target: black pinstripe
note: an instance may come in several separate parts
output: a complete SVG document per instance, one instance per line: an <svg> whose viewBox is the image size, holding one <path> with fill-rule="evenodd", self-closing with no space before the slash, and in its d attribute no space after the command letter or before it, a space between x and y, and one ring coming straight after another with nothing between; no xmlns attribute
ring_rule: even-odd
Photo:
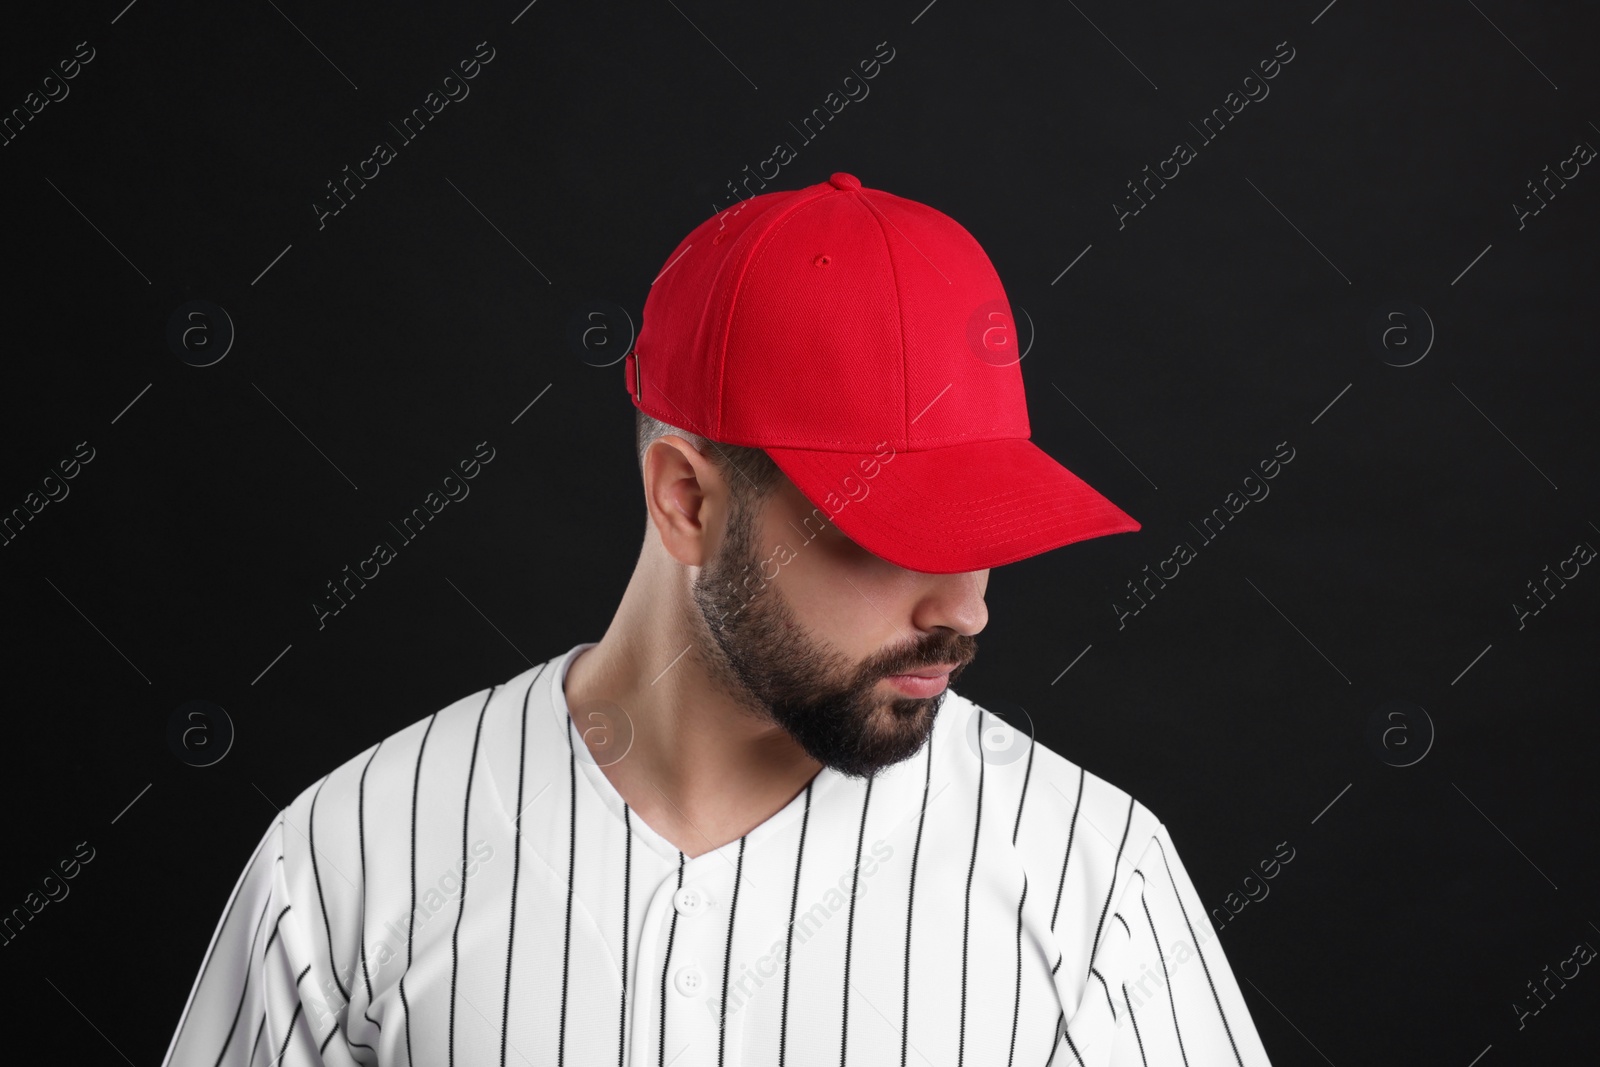
<svg viewBox="0 0 1600 1067"><path fill-rule="evenodd" d="M1158 953L1162 967L1163 980L1167 990L1175 1034L1185 1066L1187 1067L1188 1062L1177 1017L1175 1001L1170 982L1170 975L1167 968L1165 957ZM1148 881L1142 872L1137 869L1133 872L1141 878L1140 899L1151 932L1152 942L1158 946L1161 942L1143 892Z"/></svg>
<svg viewBox="0 0 1600 1067"><path fill-rule="evenodd" d="M1193 944L1195 953L1199 958L1226 1034L1239 1067L1243 1067L1243 1061L1234 1038L1213 979L1181 896L1177 889L1177 882L1168 863L1164 847L1157 836L1155 840L1163 860L1173 892Z"/></svg>
<svg viewBox="0 0 1600 1067"><path fill-rule="evenodd" d="M240 879L238 889L242 889L249 881L255 869L256 862L272 837L272 830L281 830L283 822L281 811L279 817L272 825L269 830L256 845L245 865L245 869ZM237 889L230 899L219 922L219 928L225 928L238 902L239 894ZM209 954L202 965L200 975L197 984L203 983L210 972L212 958ZM282 862L281 853L276 862Z"/></svg>
<svg viewBox="0 0 1600 1067"><path fill-rule="evenodd" d="M1119 868L1122 855L1125 848L1136 801L1130 796L1127 819L1113 866L1106 899L1096 929L1096 934L1089 955L1091 967L1097 949L1116 884L1116 873Z"/></svg>
<svg viewBox="0 0 1600 1067"><path fill-rule="evenodd" d="M960 1021L958 1029L958 1067L964 1063L964 1046L967 999L968 961L968 941L970 926L971 888L976 865L981 828L981 817L986 761L979 755L979 773L974 815L972 847L966 884L963 921L962 966ZM983 718L987 711L980 706L977 710L977 737L983 737Z"/></svg>
<svg viewBox="0 0 1600 1067"><path fill-rule="evenodd" d="M1058 1014L1058 1017L1053 1035L1050 1056L1046 1059L1045 1067L1051 1067L1057 1052L1061 1043L1062 1031L1064 1020L1064 1010Z"/></svg>
<svg viewBox="0 0 1600 1067"><path fill-rule="evenodd" d="M1017 906L1016 941L1016 972L1012 1026L1007 1063L1009 1067L1014 1063L1017 1032L1020 1016L1022 981L1022 916L1028 889L1028 879L1024 871L1022 891ZM1017 812L1014 822L1012 844L1015 848L1030 780L1034 754L1034 741L1030 732L1028 757L1018 801Z"/></svg>
<svg viewBox="0 0 1600 1067"><path fill-rule="evenodd" d="M1118 1016L1109 990L1109 986L1104 977L1095 967L1091 965L1090 970L1090 975L1099 980L1104 992L1107 1003L1112 1015L1114 1021Z"/></svg>
<svg viewBox="0 0 1600 1067"><path fill-rule="evenodd" d="M1017 1031L1020 1013L1022 965L1022 918L1028 887L1026 874L1024 874L1022 892L1019 897L1017 908L1016 941L1016 979L1011 1034L1007 1062L1008 1067L1014 1062Z"/></svg>
<svg viewBox="0 0 1600 1067"><path fill-rule="evenodd" d="M480 710L469 762L463 809L462 836L461 887L456 920L452 933L451 952L451 984L450 989L448 1062L453 1067L455 1060L455 1012L459 963L459 948L458 944L461 921L465 913L469 878L467 872L469 827L473 784L483 723L490 702L497 687L491 687Z"/></svg>
<svg viewBox="0 0 1600 1067"><path fill-rule="evenodd" d="M1062 1031L1062 1035L1079 1066L1084 1067L1084 1061L1075 1044L1072 1040L1070 1033L1064 1028Z"/></svg>
<svg viewBox="0 0 1600 1067"><path fill-rule="evenodd" d="M790 976L792 959L793 931L796 919L798 896L811 803L813 780L807 783L805 791L805 803L795 859L793 884L786 938L779 1043L779 1067L785 1066Z"/></svg>
<svg viewBox="0 0 1600 1067"><path fill-rule="evenodd" d="M373 993L366 949L366 924L367 870L366 864L364 802L367 771L383 745L381 740L373 749L363 767L358 787L358 849L360 860L361 886L360 918L358 923L360 957L365 987L368 1000L362 1011L362 1016L381 1033L382 1025L371 1017L369 1011L373 1001Z"/></svg>
<svg viewBox="0 0 1600 1067"><path fill-rule="evenodd" d="M534 686L545 671L541 668L535 675L524 694L520 729L516 812L514 821L515 831L513 854L513 875L508 920L506 977L502 1010L500 1053L500 1066L505 1067L509 1025L509 1014L514 954L514 947L520 866L524 786L526 762L528 705Z"/></svg>
<svg viewBox="0 0 1600 1067"><path fill-rule="evenodd" d="M266 1014L264 1010L256 1031L255 1037L252 1043L250 1060L248 1062L248 1067L253 1067L256 1051L259 1046L266 1020Z"/></svg>
<svg viewBox="0 0 1600 1067"><path fill-rule="evenodd" d="M413 1063L411 1045L410 1017L411 1013L405 991L403 974L398 987L403 1013L406 1023L405 1029L407 1042L407 1061L408 1065Z"/></svg>
<svg viewBox="0 0 1600 1067"><path fill-rule="evenodd" d="M286 1050L288 1041L293 1031L293 1027L302 1010L302 1003L297 999L294 1011L285 1034L285 1039L283 1048L278 1055L270 1062L274 1064L280 1059ZM251 1056L248 1063L253 1067L255 1057L264 1029L267 1017L264 1009L252 1046ZM295 983L297 987L311 969L311 965L307 964L297 977Z"/></svg>
<svg viewBox="0 0 1600 1067"><path fill-rule="evenodd" d="M666 1067L665 1048L667 992L667 979L671 963L671 958L677 923L678 913L674 908L670 920L667 947L664 953L661 982L660 1021L660 1033L658 1051L658 1067ZM677 888L682 889L685 857L680 848L678 852L679 864L677 882Z"/></svg>
<svg viewBox="0 0 1600 1067"><path fill-rule="evenodd" d="M330 971L343 1000L347 1006L351 996L340 981L338 964L332 941L331 928L317 860L317 852L315 844L315 814L317 801L329 776L325 775L318 784L310 808L307 837L315 884L328 942Z"/></svg>
<svg viewBox="0 0 1600 1067"><path fill-rule="evenodd" d="M303 1004L297 1001L289 1023L284 1036L284 1040L279 1052L272 1062L274 1064L281 1060L287 1049L288 1044L292 1037L294 1027L303 1012Z"/></svg>
<svg viewBox="0 0 1600 1067"><path fill-rule="evenodd" d="M238 1024L249 988L250 977L254 967L247 967L245 974L245 979L237 1007L221 1050L220 1049L216 1063L220 1067ZM271 903L270 900L264 904L253 935L250 950L246 959L253 959L255 943L259 936L260 929Z"/></svg>
<svg viewBox="0 0 1600 1067"><path fill-rule="evenodd" d="M1122 983L1122 990L1128 1013L1128 1017L1131 1022L1140 1053L1141 1063L1148 1067L1148 1060L1145 1053L1134 1010L1127 992L1126 983Z"/></svg>
<svg viewBox="0 0 1600 1067"><path fill-rule="evenodd" d="M1074 805L1073 814L1069 824L1067 845L1062 862L1057 894L1050 927L1053 933L1058 915L1067 868L1070 861L1078 817L1082 802L1086 773L1085 769L1080 766L1079 770L1077 796Z"/></svg>
<svg viewBox="0 0 1600 1067"><path fill-rule="evenodd" d="M925 781L919 816L908 889L904 959L904 974L902 990L902 1017L900 1067L905 1067L907 1052L909 1028L909 989L912 937L912 911L915 897L917 868L930 790L933 753L933 738L931 734L926 743L927 757L925 761Z"/></svg>
<svg viewBox="0 0 1600 1067"><path fill-rule="evenodd" d="M411 1032L411 1014L405 991L405 978L412 966L416 903L416 877L417 843L416 836L417 812L423 759L427 742L438 716L437 712L430 716L419 745L413 783L411 814L410 869L410 904L408 912L407 961L405 970L400 977L398 986L405 1022L408 1065L414 1067Z"/></svg>
<svg viewBox="0 0 1600 1067"><path fill-rule="evenodd" d="M284 905L276 918L270 935L263 949L262 958L265 959L278 935L280 926L283 918L291 909L292 905ZM282 861L281 855L278 862Z"/></svg>
<svg viewBox="0 0 1600 1067"><path fill-rule="evenodd" d="M733 940L746 840L745 835L739 838L739 850L735 871L733 892L729 910L728 929L725 946L721 1008L718 1031L718 1065L722 1067L725 1060L725 1048L729 971L731 967L731 952Z"/></svg>
<svg viewBox="0 0 1600 1067"><path fill-rule="evenodd" d="M848 1051L848 1026L850 990L849 977L853 940L853 926L859 881L859 872L864 834L875 778L869 776L863 799L854 864L852 871L852 890L849 901L842 987L843 1003L841 1023L841 1067L846 1063Z"/></svg>

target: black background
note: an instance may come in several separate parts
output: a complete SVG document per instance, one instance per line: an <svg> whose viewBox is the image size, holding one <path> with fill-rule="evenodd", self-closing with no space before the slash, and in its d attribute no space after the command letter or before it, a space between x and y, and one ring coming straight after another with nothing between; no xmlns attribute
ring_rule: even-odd
<svg viewBox="0 0 1600 1067"><path fill-rule="evenodd" d="M233 882L276 810L323 773L409 722L602 633L636 559L643 520L622 371L623 315L582 351L566 335L585 301L611 301L637 322L650 284L676 243L784 140L799 152L770 187L793 188L841 172L948 212L980 239L1037 336L1023 364L1035 440L1144 525L995 570L966 696L1023 705L1043 742L1135 795L1166 821L1206 904L1225 917L1280 841L1295 849L1262 898L1214 923L1274 1063L1535 1063L1591 1046L1600 988L1591 963L1537 1014L1526 984L1586 943L1597 945L1595 578L1587 567L1518 628L1527 583L1600 538L1592 427L1600 177L1589 164L1519 226L1529 182L1599 139L1593 11L1574 4L973 4L663 4L209 5L117 1L11 17L0 45L0 110L9 113L85 40L95 56L0 152L7 274L0 507L8 515L84 440L95 457L0 550L5 606L6 843L0 913L10 914L81 841L96 857L0 951L10 1025L79 1061L159 1063ZM320 630L312 602L484 440L495 452L470 489ZM186 766L166 742L169 717L191 698L223 706L238 735L221 763ZM220 363L189 366L165 339L173 312L191 299L225 307L238 335ZM409 146L390 129L484 40L495 57ZM1295 457L1211 545L1190 530L1283 441ZM1295 56L1210 144L1192 129L1283 42ZM809 144L792 129L883 43L895 56ZM1199 556L1120 629L1112 603L1185 539ZM320 229L313 204L383 139L398 156ZM1182 139L1198 156L1121 228L1113 205ZM1417 305L1387 348L1371 343L1368 321L1402 301ZM1413 709L1382 746L1367 740L1374 714L1396 699Z"/></svg>

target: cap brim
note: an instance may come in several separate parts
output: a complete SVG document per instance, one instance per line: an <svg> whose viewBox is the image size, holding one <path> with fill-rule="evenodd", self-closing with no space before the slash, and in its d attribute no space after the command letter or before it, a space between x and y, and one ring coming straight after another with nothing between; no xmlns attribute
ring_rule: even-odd
<svg viewBox="0 0 1600 1067"><path fill-rule="evenodd" d="M763 449L797 488L843 532L868 551L899 566L926 573L960 573L996 567L1086 539L1140 529L1139 523L1029 440L1011 438L914 451L896 451L885 445L877 455L768 447Z"/></svg>

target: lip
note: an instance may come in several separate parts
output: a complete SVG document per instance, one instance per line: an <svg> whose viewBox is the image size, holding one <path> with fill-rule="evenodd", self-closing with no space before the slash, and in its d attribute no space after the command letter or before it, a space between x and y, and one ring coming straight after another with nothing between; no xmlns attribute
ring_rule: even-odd
<svg viewBox="0 0 1600 1067"><path fill-rule="evenodd" d="M892 677L913 677L931 679L942 677L947 675L956 669L957 664L939 664L930 667L891 676Z"/></svg>
<svg viewBox="0 0 1600 1067"><path fill-rule="evenodd" d="M916 673L887 676L885 680L906 695L919 698L928 698L936 696L945 690L948 684L949 672L928 673L928 668Z"/></svg>

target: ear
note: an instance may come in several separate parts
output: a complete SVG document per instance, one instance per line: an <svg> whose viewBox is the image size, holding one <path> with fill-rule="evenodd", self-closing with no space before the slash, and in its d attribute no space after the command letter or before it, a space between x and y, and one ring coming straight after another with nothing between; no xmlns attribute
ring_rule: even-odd
<svg viewBox="0 0 1600 1067"><path fill-rule="evenodd" d="M652 442L643 457L642 476L645 501L650 523L668 554L684 566L702 567L714 554L730 509L728 488L718 469L687 440L677 435L666 435Z"/></svg>

